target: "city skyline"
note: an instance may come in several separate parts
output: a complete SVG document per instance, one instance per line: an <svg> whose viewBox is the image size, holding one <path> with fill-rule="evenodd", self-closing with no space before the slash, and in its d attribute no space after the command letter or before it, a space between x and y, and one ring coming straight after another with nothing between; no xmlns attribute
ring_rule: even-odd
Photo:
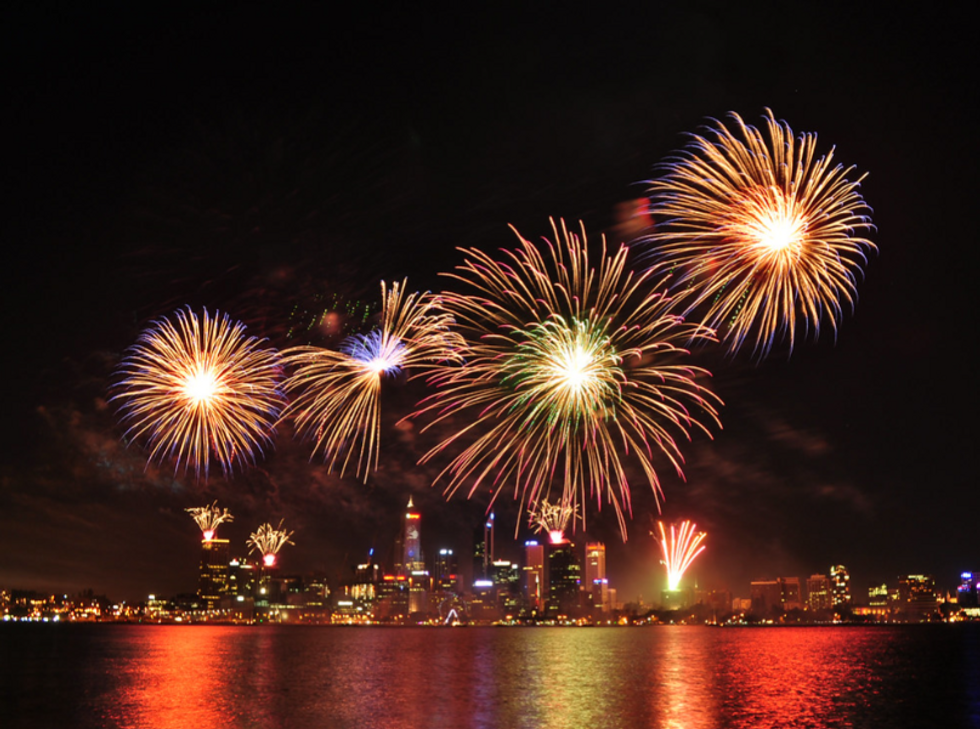
<svg viewBox="0 0 980 729"><path fill-rule="evenodd" d="M434 478L446 464L417 464L455 425L426 434L406 416L426 390L424 381L386 383L378 469L367 481L331 473L287 424L254 465L228 476L175 473L172 463L146 466L148 453L125 441L109 388L124 354L150 322L185 307L224 311L278 348L309 341L339 347L343 322L362 321L377 310L378 282L407 280L411 290L440 292L464 257L456 247L492 251L514 246L510 223L531 241L549 235L552 215L617 245L643 233L636 217L657 167L709 121L733 111L757 125L767 107L798 132L817 133L819 151L869 174L860 187L876 228L854 311L844 311L835 336L798 337L791 358L782 344L762 363L706 346L694 348L691 361L711 371L722 427L682 443L684 481L659 461L663 500L637 478L624 543L613 510L590 501L587 526L573 540L605 543L610 575L627 595L650 590L655 524L690 519L710 535L694 572L707 582L744 584L762 576L808 576L828 565L847 564L854 579L872 585L907 572L954 576L976 566L975 518L980 507L968 427L959 426L975 398L966 346L973 305L968 273L976 149L964 92L965 50L940 22L882 21L872 10L853 9L845 19L787 9L790 33L777 33L733 8L700 11L649 7L638 16L603 13L591 19L481 17L437 29L418 16L364 14L331 44L301 14L247 13L154 19L156 34L142 46L139 15L114 17L121 34L94 16L13 15L6 27L21 28L11 53L31 61L12 81L11 213L4 232L26 259L5 269L5 332L10 348L0 471L0 585L80 590L90 587L137 599L154 579L165 594L192 580L193 527L184 509L218 501L237 516L220 531L237 542L258 525L284 522L303 539L288 555L300 568L335 575L393 534L409 496L445 543L465 543L488 517L488 494L446 499ZM498 548L527 529L507 488L493 505ZM956 153L937 143L951 131ZM685 45L697 26L699 46Z"/></svg>
<svg viewBox="0 0 980 729"><path fill-rule="evenodd" d="M120 601L132 605L197 594L203 610L229 610L228 595L237 595L242 587L257 597L263 574L303 584L310 579L327 589L322 606L341 613L352 584L379 584L392 579L416 581L424 575L425 591L446 590L460 600L459 611L465 618L465 605L489 585L500 588L501 569L514 567L516 583L510 588L523 594L522 617L527 610L542 619L557 614L543 610L550 603L553 609L564 600L547 583L555 581L555 568L547 566L560 553L569 555L561 562L576 565L571 585L576 606L592 605L588 615L597 619L628 604L663 610L689 609L707 599L718 612L717 596L728 595L726 611L736 612L738 603L751 604L754 615L765 615L774 605L789 610L828 610L843 605L886 615L886 598L908 600L908 580L928 581L928 595L933 602L956 594L973 570L964 570L953 576L903 572L881 582L851 583L851 574L845 565L832 565L811 575L760 575L743 585L704 583L694 574L687 576L687 567L704 549L705 532L694 533L694 524L671 525L669 540L662 530L657 538L658 557L649 594L624 595L607 576L606 544L588 540L583 532L576 541L538 525L538 533L496 549L495 514L490 514L467 546L427 538L430 557L422 547L426 519L410 498L389 547L377 553L374 547L331 580L321 571L297 572L274 557L283 545L292 544L293 532L263 524L237 547L217 533L218 526L234 522L234 514L217 504L186 509L201 530L200 559L196 573L196 591L186 587L175 594L152 590L140 598ZM256 571L246 584L229 587L229 569L240 575L242 570ZM0 589L24 593L24 586L0 584ZM77 595L107 595L91 586ZM66 590L54 589L48 593L68 597ZM415 606L421 610L425 597L421 596ZM517 555L513 562L499 554ZM970 582L974 594L980 583Z"/></svg>

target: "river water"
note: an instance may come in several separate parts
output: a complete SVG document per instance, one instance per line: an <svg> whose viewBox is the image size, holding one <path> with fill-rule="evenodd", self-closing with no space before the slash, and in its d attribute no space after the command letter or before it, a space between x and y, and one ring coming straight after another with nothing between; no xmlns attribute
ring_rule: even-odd
<svg viewBox="0 0 980 729"><path fill-rule="evenodd" d="M805 727L822 728L980 728L980 625L766 628L719 628L676 626L634 628L414 628L282 626L232 627L228 626L25 625L0 625L0 727L132 727L160 729L363 727L529 728L644 727L680 729Z"/></svg>

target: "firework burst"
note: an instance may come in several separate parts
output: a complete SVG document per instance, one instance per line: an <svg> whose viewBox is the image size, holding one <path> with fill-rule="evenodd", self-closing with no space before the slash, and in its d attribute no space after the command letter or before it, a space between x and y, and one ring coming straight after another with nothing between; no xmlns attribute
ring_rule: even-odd
<svg viewBox="0 0 980 729"><path fill-rule="evenodd" d="M273 527L269 522L260 526L257 531L250 535L247 543L250 547L249 552L257 551L262 555L263 563L266 567L274 566L278 554L282 547L288 544L295 544L290 538L294 532L288 532L283 529L282 519L278 527Z"/></svg>
<svg viewBox="0 0 980 729"><path fill-rule="evenodd" d="M382 281L382 300L380 329L349 337L338 351L309 347L294 347L283 352L284 362L293 370L284 383L284 388L293 398L283 413L294 417L299 435L314 440L314 455L321 450L329 469L339 468L341 476L354 461L356 475L365 479L379 466L380 396L382 381L412 370L423 369L440 361L456 359L461 340L450 331L451 317L438 309L438 298L425 293L405 294L405 281L388 286Z"/></svg>
<svg viewBox="0 0 980 729"><path fill-rule="evenodd" d="M874 244L859 235L873 228L859 186L863 176L850 180L853 169L832 164L834 149L816 159L816 134L795 136L786 122L778 122L766 108L767 137L732 112L734 131L716 121L710 138L692 134L689 146L664 165L665 175L651 183L652 212L658 221L657 231L649 237L657 271L670 271L678 277L676 286L688 300L687 310L701 309L706 325L716 328L732 354L750 342L756 357L765 358L777 338L788 338L791 352L799 328L817 335L824 319L836 330L844 301L852 310L857 300L856 277Z"/></svg>
<svg viewBox="0 0 980 729"><path fill-rule="evenodd" d="M547 533L552 544L564 542L565 532L569 524L579 517L577 509L571 506L560 503L552 504L545 500L529 510L529 525L535 528L540 533Z"/></svg>
<svg viewBox="0 0 980 729"><path fill-rule="evenodd" d="M663 522L658 522L660 536L653 535L660 545L663 556L662 564L666 566L669 591L676 591L684 574L694 560L705 548L702 543L706 536L705 532L695 533L696 525L686 519L677 528L673 523L670 527L670 536L668 537Z"/></svg>
<svg viewBox="0 0 980 729"><path fill-rule="evenodd" d="M438 388L413 414L433 417L427 428L449 418L462 425L421 459L426 462L464 439L476 439L457 455L439 477L448 476L447 493L452 494L466 482L471 495L485 482L496 497L509 481L516 497L532 508L548 498L553 480L563 483L561 507L575 510L592 494L601 508L604 498L613 504L625 536L624 514L630 510L629 486L621 454L635 458L655 493L659 493L659 479L654 466L655 449L679 471L683 459L674 436L688 437L691 428L708 432L702 421L718 423L715 406L721 401L694 381L706 371L677 363L686 353L677 342L712 336L704 327L686 324L668 311L669 299L652 288L647 273L637 275L626 269L627 247L607 254L604 238L597 268L590 262L584 228L580 237L551 221L556 241L537 246L519 235L520 246L496 259L475 249L465 249L466 262L450 277L474 290L468 294L443 293L443 306L452 314L466 342L463 366L438 366L430 380Z"/></svg>
<svg viewBox="0 0 980 729"><path fill-rule="evenodd" d="M211 458L217 460L226 476L237 465L255 464L256 454L273 443L274 425L285 401L279 387L281 371L278 351L261 347L263 340L245 337L245 326L216 311L213 317L205 310L201 318L189 308L175 312L176 323L164 318L153 323L130 349L119 367L117 390L111 399L120 402L121 419L128 439L146 443L150 461L174 460L176 473L183 466L207 477Z"/></svg>
<svg viewBox="0 0 980 729"><path fill-rule="evenodd" d="M190 514L201 530L205 541L209 541L214 538L218 526L222 523L230 523L234 518L227 508L222 510L217 507L217 501L211 504L213 505L202 507L195 507L184 509Z"/></svg>

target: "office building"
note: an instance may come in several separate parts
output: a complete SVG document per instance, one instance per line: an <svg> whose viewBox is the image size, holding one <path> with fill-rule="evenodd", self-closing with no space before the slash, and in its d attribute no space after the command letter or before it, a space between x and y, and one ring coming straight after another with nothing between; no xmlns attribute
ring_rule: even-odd
<svg viewBox="0 0 980 729"><path fill-rule="evenodd" d="M935 588L934 576L917 574L915 575L903 575L898 578L898 614L902 619L912 622L927 620L937 613L939 600Z"/></svg>
<svg viewBox="0 0 980 729"><path fill-rule="evenodd" d="M548 566L549 588L545 614L550 618L564 617L577 617L579 612L581 580L581 565L573 543L567 540L548 544Z"/></svg>
<svg viewBox="0 0 980 729"><path fill-rule="evenodd" d="M845 566L841 565L836 565L831 568L830 572L832 603L834 609L849 607L851 603L851 594L850 589L849 574Z"/></svg>
<svg viewBox="0 0 980 729"><path fill-rule="evenodd" d="M525 557L523 571L524 577L523 581L524 593L528 610L532 613L543 614L548 593L547 565L545 557L545 546L534 540L525 542Z"/></svg>
<svg viewBox="0 0 980 729"><path fill-rule="evenodd" d="M829 610L833 608L833 603L832 584L830 578L826 575L813 575L807 579L807 608L812 611Z"/></svg>
<svg viewBox="0 0 980 729"><path fill-rule="evenodd" d="M585 548L585 588L589 591L590 602L594 613L608 613L611 608L609 600L609 587L606 572L606 552L604 544L599 542L588 542Z"/></svg>
<svg viewBox="0 0 980 729"><path fill-rule="evenodd" d="M495 519L494 514L490 513L482 528L478 530L475 536L475 543L473 567L474 573L474 581L492 581L491 566L495 559Z"/></svg>
<svg viewBox="0 0 980 729"><path fill-rule="evenodd" d="M202 547L197 596L208 609L215 609L229 588L229 540L212 538L202 540Z"/></svg>

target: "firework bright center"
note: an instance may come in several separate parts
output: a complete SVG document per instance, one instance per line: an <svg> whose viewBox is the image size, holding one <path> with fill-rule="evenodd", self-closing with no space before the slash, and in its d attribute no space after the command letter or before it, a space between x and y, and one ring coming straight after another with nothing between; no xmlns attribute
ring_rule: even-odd
<svg viewBox="0 0 980 729"><path fill-rule="evenodd" d="M760 221L755 227L756 246L766 253L776 254L786 251L799 249L806 234L806 220L797 216L774 215Z"/></svg>
<svg viewBox="0 0 980 729"><path fill-rule="evenodd" d="M786 264L801 251L807 235L808 223L793 196L777 188L759 188L749 194L728 224L728 232L737 240L742 241L750 258L772 260Z"/></svg>
<svg viewBox="0 0 980 729"><path fill-rule="evenodd" d="M507 365L508 375L522 392L521 398L535 401L550 411L554 417L602 417L618 398L619 360L602 328L587 321L574 319L569 322L557 318L534 326L523 334L527 337Z"/></svg>
<svg viewBox="0 0 980 729"><path fill-rule="evenodd" d="M566 388L576 392L580 391L595 378L588 370L594 360L591 354L580 347L577 347L571 351L564 352L562 356L556 364L556 372L562 385Z"/></svg>
<svg viewBox="0 0 980 729"><path fill-rule="evenodd" d="M385 373L394 368L398 367L398 362L393 360L397 358L383 357L376 357L364 364L368 370L377 374Z"/></svg>
<svg viewBox="0 0 980 729"><path fill-rule="evenodd" d="M212 370L200 368L193 372L188 374L182 386L183 394L196 405L206 404L214 400L220 389L219 383Z"/></svg>
<svg viewBox="0 0 980 729"><path fill-rule="evenodd" d="M348 355L358 362L365 372L375 376L397 374L405 361L407 352L405 344L398 338L385 336L382 332L373 332L367 335L358 335L350 338L343 349Z"/></svg>

